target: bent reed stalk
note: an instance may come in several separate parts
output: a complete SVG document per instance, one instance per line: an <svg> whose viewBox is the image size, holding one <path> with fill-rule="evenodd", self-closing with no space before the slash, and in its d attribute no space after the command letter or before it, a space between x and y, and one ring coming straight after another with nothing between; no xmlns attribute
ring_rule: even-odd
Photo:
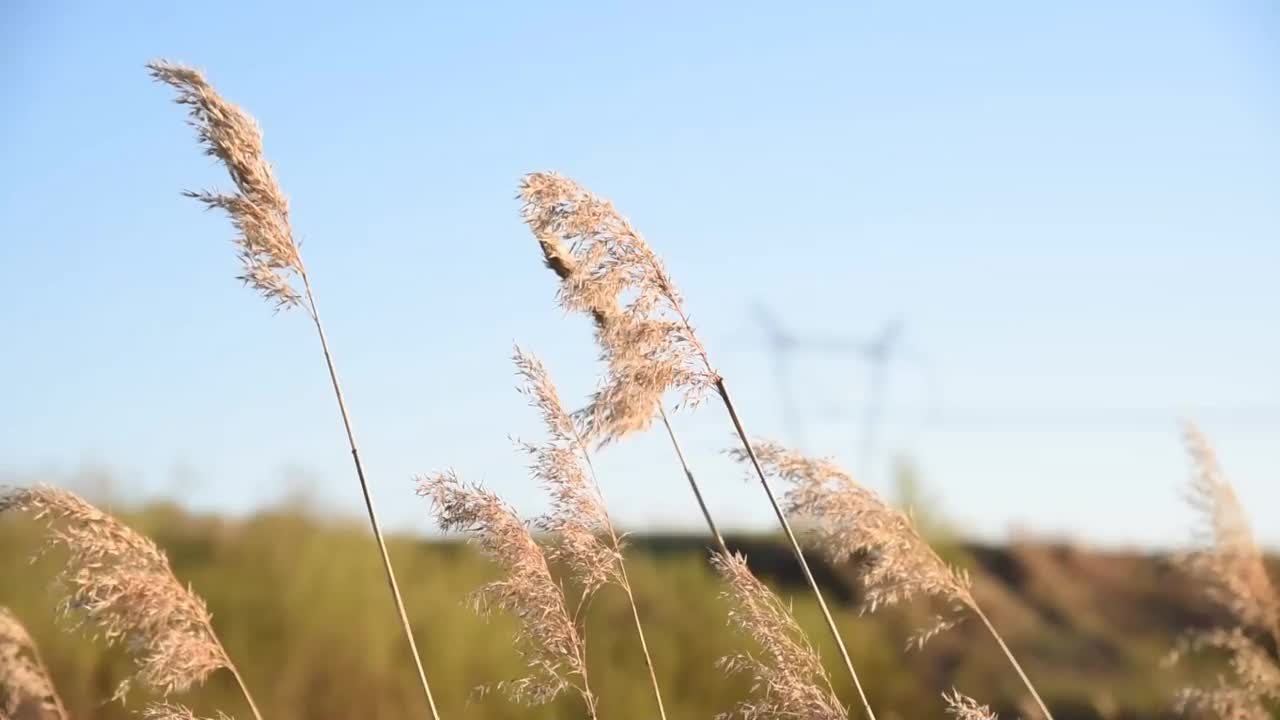
<svg viewBox="0 0 1280 720"><path fill-rule="evenodd" d="M724 404L741 442L750 454L754 453L723 379L715 369L691 324L681 296L658 257L631 223L611 205L575 182L555 173L539 172L526 175L521 182L522 216L542 248L546 265L562 278L557 300L565 309L592 315L602 359L608 367L603 383L582 415L590 436L602 445L647 428L662 409L664 393L673 389L682 392L679 406L696 407L713 388ZM765 476L759 472L761 484L820 609L870 720L875 717L838 627L799 544ZM687 474L709 521L709 516L685 464Z"/></svg>
<svg viewBox="0 0 1280 720"><path fill-rule="evenodd" d="M347 405L301 255L290 223L288 203L263 152L261 132L253 118L237 106L222 98L197 70L159 60L147 64L153 78L178 90L176 102L189 108L189 123L195 128L207 154L215 157L224 164L238 191L233 194L188 191L184 193L209 207L225 210L239 234L236 239L244 272L239 278L275 305L277 310L301 306L314 323L336 399L365 506L403 634L406 638L432 719L439 720L439 714L413 634L360 457ZM294 278L302 280L303 292L299 293L291 283Z"/></svg>

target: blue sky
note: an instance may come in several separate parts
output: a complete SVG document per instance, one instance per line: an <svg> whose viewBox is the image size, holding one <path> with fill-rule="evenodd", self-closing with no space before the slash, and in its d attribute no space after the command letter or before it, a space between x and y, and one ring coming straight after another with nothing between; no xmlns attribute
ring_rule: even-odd
<svg viewBox="0 0 1280 720"><path fill-rule="evenodd" d="M0 177L1 471L11 478L68 481L107 471L121 497L172 497L197 508L243 513L301 492L325 509L357 514L359 498L313 333L303 314L278 315L236 283L230 225L180 196L181 189L229 185L224 172L201 154L168 92L148 81L142 63L159 56L200 66L223 93L257 117L287 193L383 512L394 527L427 529L426 508L411 492L410 475L448 467L489 484L530 514L543 506L507 436L537 437L536 418L515 392L508 358L513 341L543 356L569 399L589 393L597 371L587 323L562 315L512 196L522 172L558 169L615 201L665 258L750 428L862 468L868 484L889 490L888 457L910 456L938 505L968 533L994 538L1020 530L1110 544L1180 542L1191 518L1178 497L1187 472L1176 421L1194 415L1215 441L1265 542L1280 544L1267 510L1280 506L1280 338L1275 329L1280 300L1280 15L1271 3L842 3L786 7L753 3L375 4L358 8L320 3L18 3L0 10L0 134L6 170ZM904 353L889 366L886 409L870 459L859 457L871 384L859 355L793 354L791 394L803 424L789 422L754 307L765 306L798 335L862 340L900 318ZM698 515L660 437L633 440L600 457L606 494L624 525L697 528ZM723 524L767 527L763 500L717 452L731 441L723 413L712 404L678 421Z"/></svg>

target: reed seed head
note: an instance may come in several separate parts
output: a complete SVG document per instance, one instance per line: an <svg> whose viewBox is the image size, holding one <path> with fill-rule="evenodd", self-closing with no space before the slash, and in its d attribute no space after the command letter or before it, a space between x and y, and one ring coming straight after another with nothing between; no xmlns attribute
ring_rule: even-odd
<svg viewBox="0 0 1280 720"><path fill-rule="evenodd" d="M998 715L991 710L989 706L981 704L972 698L965 695L953 688L950 694L944 692L942 696L947 705L947 714L953 716L958 720L998 720Z"/></svg>
<svg viewBox="0 0 1280 720"><path fill-rule="evenodd" d="M648 428L666 392L674 389L682 393L681 405L695 406L718 379L683 307L682 299L660 260L640 234L612 206L569 179L554 173L531 173L521 180L522 217L541 246L545 264L560 278L559 302L565 309L592 315L602 359L608 367L603 384L583 413L590 438L605 443Z"/></svg>
<svg viewBox="0 0 1280 720"><path fill-rule="evenodd" d="M204 720L187 707L166 702L152 703L144 708L142 715L145 720ZM217 720L232 720L231 717L218 710Z"/></svg>
<svg viewBox="0 0 1280 720"><path fill-rule="evenodd" d="M150 540L70 492L43 486L11 489L0 493L0 513L18 510L46 523L46 549L64 548L68 558L57 579L65 594L59 605L60 614L74 626L85 627L108 645L120 644L136 663L136 673L116 690L116 698L123 698L134 680L165 695L199 685L211 672L231 665L211 626L211 617L203 601L176 579L163 552Z"/></svg>
<svg viewBox="0 0 1280 720"><path fill-rule="evenodd" d="M473 608L482 615L505 610L519 621L515 645L531 671L527 676L498 684L512 699L532 705L548 702L568 688L576 689L590 707L595 703L586 682L585 649L578 629L566 606L561 589L550 573L544 553L516 512L496 495L477 485L465 484L452 471L418 479L418 494L431 499L433 512L441 529L466 534L486 555L502 567L504 578L487 584L471 596Z"/></svg>
<svg viewBox="0 0 1280 720"><path fill-rule="evenodd" d="M38 652L35 642L16 616L7 608L0 606L0 718L46 718L50 720L67 720L67 714L57 694L50 676Z"/></svg>
<svg viewBox="0 0 1280 720"><path fill-rule="evenodd" d="M1175 710L1180 716L1210 720L1230 719L1235 720L1273 720L1274 716L1256 696L1241 688L1232 685L1220 678L1219 685L1209 688L1185 688L1179 691L1175 697Z"/></svg>
<svg viewBox="0 0 1280 720"><path fill-rule="evenodd" d="M1280 667L1274 654L1280 646L1280 602L1253 537L1248 518L1206 438L1191 424L1184 435L1195 468L1188 500L1204 520L1196 535L1198 549L1179 555L1174 562L1198 586L1207 600L1227 613L1232 626L1190 631L1181 638L1165 662L1172 663L1191 653L1210 649L1226 656L1232 674L1219 679L1216 686L1183 688L1176 697L1177 710L1198 717L1271 718L1264 704L1280 702Z"/></svg>
<svg viewBox="0 0 1280 720"><path fill-rule="evenodd" d="M603 499L584 465L588 451L571 416L565 411L548 373L540 360L516 347L513 359L522 382L521 391L539 411L547 430L549 440L539 445L522 443L521 447L531 456L530 473L550 494L552 508L538 523L539 528L551 534L555 541L549 548L549 554L555 559L563 561L582 586L584 596L589 596L606 583L625 584L620 550L605 540L615 537Z"/></svg>
<svg viewBox="0 0 1280 720"><path fill-rule="evenodd" d="M856 483L851 475L830 460L810 458L768 440L752 443L763 471L787 483L784 499L786 511L812 523L813 542L834 562L843 562L865 552L869 566L863 577L865 587L864 610L870 612L920 595L932 597L950 605L948 614L936 616L932 623L911 636L907 646L923 646L930 638L960 622L962 608L975 606L968 575L947 565L917 531L909 516L894 508L870 490ZM741 446L727 452L740 463L749 464L749 455Z"/></svg>
<svg viewBox="0 0 1280 720"><path fill-rule="evenodd" d="M1187 447L1195 467L1189 498L1190 504L1203 518L1203 525L1196 530L1197 549L1178 558L1179 565L1190 576L1196 579L1208 599L1231 614L1237 623L1265 631L1280 645L1280 599L1266 569L1261 551L1254 540L1249 520L1207 440L1194 425L1188 425L1185 434Z"/></svg>
<svg viewBox="0 0 1280 720"><path fill-rule="evenodd" d="M755 696L738 704L733 711L719 716L720 720L739 718L743 720L780 720L794 718L813 720L847 720L848 714L836 695L820 659L789 610L773 592L752 574L743 555L717 552L712 557L713 565L726 584L721 594L731 605L729 622L757 642L760 648L760 654L745 653L722 658L717 664L728 673L745 673L751 677Z"/></svg>
<svg viewBox="0 0 1280 720"><path fill-rule="evenodd" d="M189 123L195 128L206 153L218 159L227 170L238 192L189 191L184 193L209 207L225 210L239 234L236 240L244 270L239 278L281 309L300 304L301 296L293 287L293 279L303 275L303 265L290 223L288 203L263 152L261 131L253 118L240 108L221 97L198 70L157 59L147 65L152 78L176 88L176 102L189 108Z"/></svg>

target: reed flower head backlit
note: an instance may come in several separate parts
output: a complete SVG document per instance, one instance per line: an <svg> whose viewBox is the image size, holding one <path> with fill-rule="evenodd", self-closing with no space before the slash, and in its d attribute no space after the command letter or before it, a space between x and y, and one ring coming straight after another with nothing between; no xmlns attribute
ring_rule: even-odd
<svg viewBox="0 0 1280 720"><path fill-rule="evenodd" d="M744 653L721 658L719 664L727 673L746 673L751 677L756 696L738 703L733 712L721 715L720 719L739 718L743 720L782 720L788 718L804 718L808 720L847 720L848 714L831 687L830 680L817 653L810 644L789 610L773 592L751 573L742 555L717 552L712 556L712 563L726 584L722 595L731 605L730 622L759 645L760 654Z"/></svg>
<svg viewBox="0 0 1280 720"><path fill-rule="evenodd" d="M0 494L0 510L25 512L47 525L46 547L66 549L67 561L57 578L66 595L58 605L62 616L77 626L85 626L109 645L121 645L136 663L136 674L117 689L117 697L123 697L134 679L163 694L184 691L200 683L215 670L232 666L211 626L211 617L203 601L175 578L165 555L153 542L70 492L46 487L11 489Z"/></svg>
<svg viewBox="0 0 1280 720"><path fill-rule="evenodd" d="M1197 549L1178 557L1180 567L1190 576L1195 578L1207 599L1226 611L1240 624L1267 632L1280 644L1280 598L1267 572L1260 549L1255 542L1248 518L1206 438L1193 425L1186 428L1186 443L1195 467L1189 498L1191 505L1203 517L1203 525L1196 532Z"/></svg>
<svg viewBox="0 0 1280 720"><path fill-rule="evenodd" d="M531 704L546 703L568 688L577 690L591 709L596 701L588 688L584 649L579 631L566 606L561 589L551 574L543 551L517 513L496 495L479 486L463 483L452 471L418 479L418 494L431 499L433 512L441 529L464 533L476 543L483 553L501 566L504 577L486 585L472 595L472 606L482 615L501 610L508 612L519 621L515 645L530 669L530 675L498 684L513 699Z"/></svg>
<svg viewBox="0 0 1280 720"><path fill-rule="evenodd" d="M541 444L522 443L521 447L531 456L530 473L550 493L551 509L538 523L539 527L553 536L555 542L549 547L552 557L565 563L582 586L584 595L589 596L606 583L626 584L622 574L622 555L608 540L614 537L610 520L599 490L584 466L587 451L572 417L564 408L546 369L536 357L525 353L517 347L513 359L522 382L521 390L540 413L548 434L548 440Z"/></svg>
<svg viewBox="0 0 1280 720"><path fill-rule="evenodd" d="M303 267L290 223L288 201L278 184L271 166L264 157L261 131L253 118L240 108L221 97L200 72L191 68L159 60L147 64L153 78L178 90L176 102L189 108L189 124L195 128L207 154L217 158L226 168L238 192L189 191L184 193L211 208L226 211L239 234L236 240L244 270L239 278L281 309L299 304L302 298L292 285L293 278L301 276Z"/></svg>
<svg viewBox="0 0 1280 720"><path fill-rule="evenodd" d="M678 292L661 261L638 232L612 206L569 179L554 173L532 173L521 179L522 216L541 247L546 264L560 279L559 301L565 309L592 315L602 356L608 367L606 378L584 413L590 437L606 443L648 427L661 405L664 392L674 389L682 393L682 405L696 405L717 380L703 347L694 332Z"/></svg>
<svg viewBox="0 0 1280 720"><path fill-rule="evenodd" d="M981 704L972 698L961 693L953 688L950 694L943 692L943 698L947 705L947 714L953 716L958 720L998 720L998 716L989 706Z"/></svg>
<svg viewBox="0 0 1280 720"><path fill-rule="evenodd" d="M196 715L192 710L185 706L164 702L159 703L151 703L144 708L142 715L145 720L207 720ZM231 717L218 710L217 720L232 720Z"/></svg>
<svg viewBox="0 0 1280 720"><path fill-rule="evenodd" d="M1176 565L1195 583L1205 598L1226 613L1230 626L1189 631L1180 640L1165 661L1171 663L1192 652L1212 650L1225 655L1232 673L1213 686L1183 688L1175 698L1179 711L1209 717L1270 718L1265 702L1280 703L1280 667L1273 653L1280 647L1280 602L1252 533L1248 518L1206 438L1193 426L1189 424L1184 437L1195 468L1189 500L1204 520L1196 535L1197 548L1176 558Z"/></svg>
<svg viewBox="0 0 1280 720"><path fill-rule="evenodd" d="M868 566L863 577L865 587L864 610L872 612L881 606L892 605L918 595L933 597L952 605L950 614L937 616L932 624L912 635L908 645L922 646L929 638L959 623L958 610L975 605L967 575L947 565L917 531L909 516L888 504L873 492L855 482L851 475L829 460L809 458L771 441L755 441L754 445L757 457L765 472L787 483L785 502L788 511L812 523L815 543L835 562L844 562L858 554L866 553ZM728 453L741 463L749 462L744 450L734 448Z"/></svg>

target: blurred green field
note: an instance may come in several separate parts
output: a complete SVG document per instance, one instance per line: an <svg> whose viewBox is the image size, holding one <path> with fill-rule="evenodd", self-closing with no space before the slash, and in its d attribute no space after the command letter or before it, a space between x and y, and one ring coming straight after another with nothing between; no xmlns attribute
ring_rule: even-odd
<svg viewBox="0 0 1280 720"><path fill-rule="evenodd" d="M177 575L208 601L218 631L269 718L329 719L426 717L426 710L397 627L371 537L363 526L291 509L271 510L241 521L191 515L171 506L152 506L121 516L166 548ZM1060 720L1079 718L1153 718L1166 716L1171 696L1193 668L1164 669L1159 662L1181 628L1212 620L1161 558L1031 543L994 548L949 541L944 555L973 572L977 594ZM465 595L493 576L491 566L464 543L395 537L390 546L432 685L446 719L568 719L585 715L574 696L538 709L515 705L496 694L478 700L472 689L520 674L507 619L478 619L464 604ZM712 718L749 693L746 678L726 677L714 668L720 656L752 646L731 630L699 536L641 536L632 539L628 565L671 719ZM998 709L1003 717L1032 717L1016 681L987 635L970 622L936 639L922 652L902 652L906 636L929 608L917 606L860 618L854 607L858 590L853 568L817 567L838 606L838 619L873 705L882 719L944 717L940 693L954 686ZM0 603L13 609L36 636L68 708L76 718L125 718L147 699L135 690L126 708L106 700L126 673L123 657L53 623L55 556L28 562L38 543L38 527L23 518L0 519ZM587 642L592 686L601 699L601 715L612 720L650 720L655 714L624 597L606 588L589 607ZM837 691L848 705L856 700L850 682L833 665L819 617L786 550L769 537L736 537L730 544L746 552L756 573L794 602L795 612L833 671ZM230 678L218 673L207 686L182 699L200 711L246 716Z"/></svg>

